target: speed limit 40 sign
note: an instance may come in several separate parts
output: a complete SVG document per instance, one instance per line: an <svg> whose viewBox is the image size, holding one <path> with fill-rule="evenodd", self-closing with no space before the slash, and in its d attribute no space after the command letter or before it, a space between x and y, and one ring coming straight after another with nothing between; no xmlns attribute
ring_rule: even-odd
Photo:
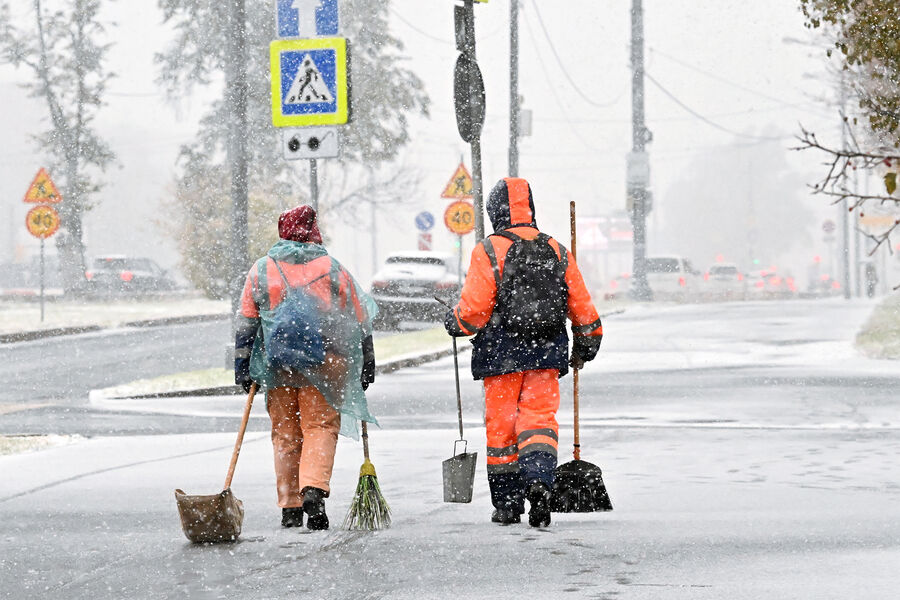
<svg viewBox="0 0 900 600"><path fill-rule="evenodd" d="M465 201L457 201L450 204L447 208L444 214L444 222L448 229L453 233L459 235L464 235L473 231L475 224L475 214L473 205L469 202Z"/></svg>
<svg viewBox="0 0 900 600"><path fill-rule="evenodd" d="M49 206L40 205L34 208L29 211L26 217L26 225L29 232L34 236L41 239L45 239L54 235L57 231L60 225L59 215L55 209Z"/></svg>

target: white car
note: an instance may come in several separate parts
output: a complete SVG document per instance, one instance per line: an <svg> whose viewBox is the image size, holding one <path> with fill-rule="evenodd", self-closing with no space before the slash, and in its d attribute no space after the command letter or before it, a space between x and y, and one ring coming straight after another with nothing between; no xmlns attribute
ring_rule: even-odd
<svg viewBox="0 0 900 600"><path fill-rule="evenodd" d="M460 291L459 283L464 274L460 275L458 267L459 257L452 254L428 251L409 251L389 255L384 264L373 277L371 293L380 310L376 324L380 328L394 328L402 320L423 320L441 319L447 310L434 299L436 295L451 304L455 303Z"/></svg>
<svg viewBox="0 0 900 600"><path fill-rule="evenodd" d="M734 264L718 263L709 268L704 275L705 286L704 297L715 301L744 299L746 295L746 278Z"/></svg>
<svg viewBox="0 0 900 600"><path fill-rule="evenodd" d="M648 257L645 261L646 276L648 284L653 294L654 300L670 300L680 302L690 301L699 297L701 277L699 272L695 270L686 258L675 256Z"/></svg>

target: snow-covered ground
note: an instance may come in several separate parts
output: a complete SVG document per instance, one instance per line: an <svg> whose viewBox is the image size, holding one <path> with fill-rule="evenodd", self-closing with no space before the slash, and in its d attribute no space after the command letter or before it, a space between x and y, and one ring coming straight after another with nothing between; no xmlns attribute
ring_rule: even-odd
<svg viewBox="0 0 900 600"><path fill-rule="evenodd" d="M871 303L811 302L737 303L724 306L638 307L606 321L603 356L582 373L582 458L601 465L615 508L612 513L557 515L548 530L491 525L478 385L464 373L462 382L468 442L480 454L474 501L466 506L442 503L440 462L451 454L455 433L452 359L379 377L371 389L371 401L383 425L371 432L372 458L395 516L392 529L375 533L280 529L268 434L249 432L232 487L247 509L240 543L194 547L181 534L173 493L177 486L190 493L214 493L223 480L234 435L217 433L95 438L60 447L0 458L0 597L104 598L504 598L515 597L741 599L895 598L900 582L900 421L897 416L900 364L868 359L854 352L851 340L872 309ZM328 507L333 525L338 525L351 500L362 458L361 444L341 439ZM241 399L133 400L135 413L237 415ZM570 377L564 380L560 456L568 461L571 447ZM254 409L255 424L266 418L261 401Z"/></svg>

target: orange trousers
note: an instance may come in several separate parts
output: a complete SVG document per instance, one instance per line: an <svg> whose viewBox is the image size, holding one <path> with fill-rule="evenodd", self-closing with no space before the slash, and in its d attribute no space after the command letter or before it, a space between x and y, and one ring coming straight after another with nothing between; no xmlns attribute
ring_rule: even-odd
<svg viewBox="0 0 900 600"><path fill-rule="evenodd" d="M307 487L316 487L330 494L330 483L340 425L340 413L330 406L322 394L313 386L299 387L280 387L270 388L267 393L267 409L272 422L272 438L277 489L278 505L283 508L302 506L302 490Z"/></svg>
<svg viewBox="0 0 900 600"><path fill-rule="evenodd" d="M558 443L558 426L556 415L560 401L558 369L525 371L484 378L485 396L485 419L487 438L487 475L516 474L520 472L520 459L523 463L522 474L526 483L531 479L545 479L545 471L555 468ZM540 453L542 463L551 461L553 466L540 464L533 474L526 458L531 453Z"/></svg>

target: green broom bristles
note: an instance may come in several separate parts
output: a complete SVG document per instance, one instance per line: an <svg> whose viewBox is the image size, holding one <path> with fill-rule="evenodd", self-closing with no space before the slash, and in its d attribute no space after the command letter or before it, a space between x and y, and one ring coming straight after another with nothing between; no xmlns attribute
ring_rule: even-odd
<svg viewBox="0 0 900 600"><path fill-rule="evenodd" d="M389 528L391 521L390 508L381 492L374 467L367 458L360 470L360 477L353 500L343 524L343 528L349 530L366 530L371 531Z"/></svg>

